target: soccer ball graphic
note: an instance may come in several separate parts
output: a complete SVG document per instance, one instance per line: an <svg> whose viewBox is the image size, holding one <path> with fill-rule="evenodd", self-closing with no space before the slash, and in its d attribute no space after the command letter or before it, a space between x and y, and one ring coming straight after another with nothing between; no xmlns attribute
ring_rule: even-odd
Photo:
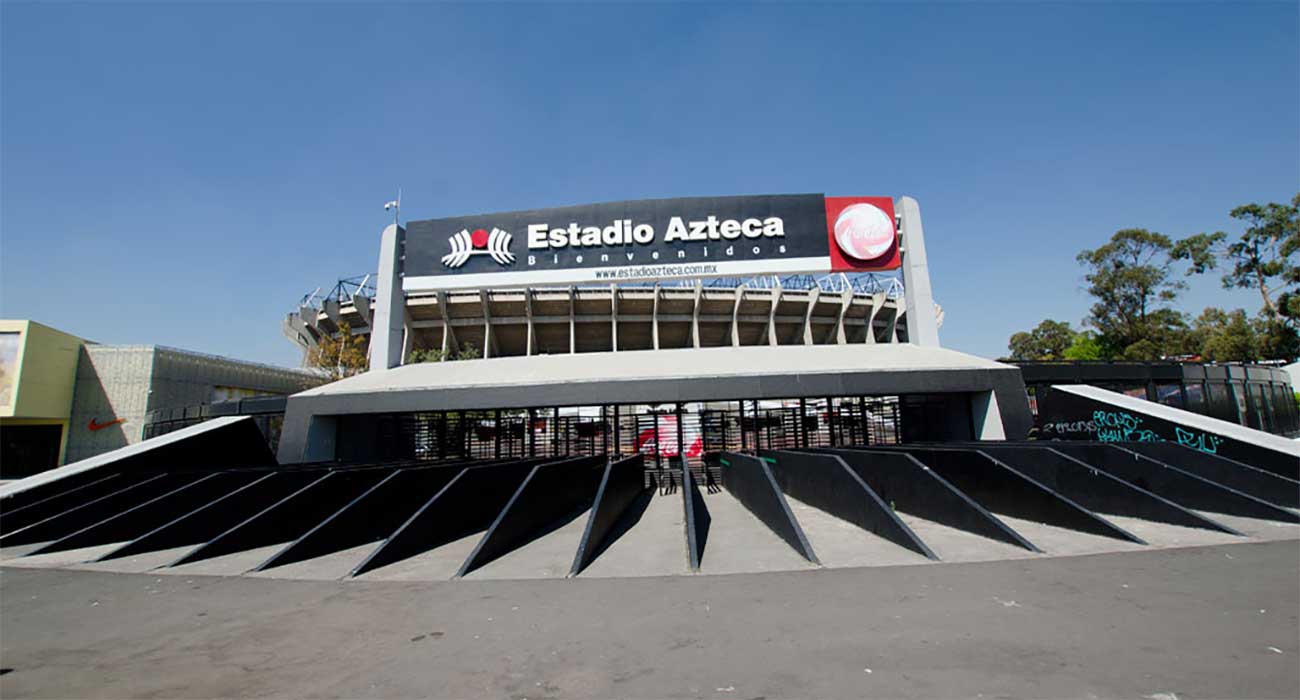
<svg viewBox="0 0 1300 700"><path fill-rule="evenodd" d="M886 213L876 206L866 203L856 203L845 208L836 219L834 227L834 238L839 248L847 255L859 261L869 261L880 257L889 251L894 244L896 235L894 223Z"/></svg>

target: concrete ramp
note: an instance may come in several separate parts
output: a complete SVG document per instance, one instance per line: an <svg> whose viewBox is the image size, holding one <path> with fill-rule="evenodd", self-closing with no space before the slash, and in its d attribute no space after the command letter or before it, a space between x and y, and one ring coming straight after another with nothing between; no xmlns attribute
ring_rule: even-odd
<svg viewBox="0 0 1300 700"><path fill-rule="evenodd" d="M1225 458L1293 480L1300 479L1300 443L1275 435L1218 419L1087 385L1055 385L1039 399L1039 439L1052 439L1115 442L1162 443L1177 445Z"/></svg>
<svg viewBox="0 0 1300 700"><path fill-rule="evenodd" d="M45 483L0 523L0 558L6 566L92 568L96 570L310 579L422 580L700 575L844 567L874 567L1093 553L1300 537L1300 517L1285 491L1296 482L1246 464L1176 449L1156 459L1116 445L1084 442L959 443L714 453L706 470L679 462L656 472L659 489L647 485L651 467L638 455L319 463L255 468L215 465L216 450L193 463L180 458L194 446L177 439L175 459L149 470L127 461L99 465L88 480L78 472Z"/></svg>

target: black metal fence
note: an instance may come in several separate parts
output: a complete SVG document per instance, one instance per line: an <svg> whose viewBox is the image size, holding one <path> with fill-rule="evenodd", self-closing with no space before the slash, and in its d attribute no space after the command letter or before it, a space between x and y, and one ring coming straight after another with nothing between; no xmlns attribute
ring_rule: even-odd
<svg viewBox="0 0 1300 700"><path fill-rule="evenodd" d="M1300 413L1289 373L1279 367L1266 365L1169 362L1115 362L1062 361L1058 362L1014 362L1022 371L1033 413L1038 423L1038 399L1052 384L1087 384L1288 437L1300 436Z"/></svg>

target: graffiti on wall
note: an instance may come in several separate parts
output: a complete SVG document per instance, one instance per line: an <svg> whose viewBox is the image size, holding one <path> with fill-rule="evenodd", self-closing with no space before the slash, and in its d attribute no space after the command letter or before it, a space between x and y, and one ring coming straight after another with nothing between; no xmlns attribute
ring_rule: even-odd
<svg viewBox="0 0 1300 700"><path fill-rule="evenodd" d="M1177 444L1211 454L1217 454L1219 447L1224 441L1222 437L1204 432L1175 427L1173 440L1161 436L1155 429L1144 426L1144 419L1125 411L1105 410L1095 410L1089 420L1045 422L1041 427L1042 435L1045 439L1053 439L1057 436L1065 437L1071 435L1086 434L1101 442L1160 442L1173 441Z"/></svg>
<svg viewBox="0 0 1300 700"><path fill-rule="evenodd" d="M1176 439L1178 444L1212 454L1217 454L1219 445L1223 442L1223 438L1216 435L1212 435L1201 432L1190 431L1175 427Z"/></svg>
<svg viewBox="0 0 1300 700"><path fill-rule="evenodd" d="M1093 412L1093 421L1097 426L1097 440L1104 442L1159 442L1164 441L1152 430L1141 427L1142 419L1124 411L1107 411L1099 410Z"/></svg>
<svg viewBox="0 0 1300 700"><path fill-rule="evenodd" d="M1054 433L1059 434L1082 433L1096 433L1097 429L1097 424L1093 421L1089 420L1087 421L1062 421L1043 424L1042 429L1043 433L1048 434Z"/></svg>

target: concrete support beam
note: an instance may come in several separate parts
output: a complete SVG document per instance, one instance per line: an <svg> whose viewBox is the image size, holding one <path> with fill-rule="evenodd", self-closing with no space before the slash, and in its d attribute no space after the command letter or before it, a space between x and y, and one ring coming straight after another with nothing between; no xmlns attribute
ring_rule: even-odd
<svg viewBox="0 0 1300 700"><path fill-rule="evenodd" d="M866 332L865 343L870 344L874 344L878 341L875 336L875 319L883 305L885 298L885 293L876 293L872 298L872 305L866 316L867 331Z"/></svg>
<svg viewBox="0 0 1300 700"><path fill-rule="evenodd" d="M699 330L700 310L702 294L702 281L697 279L695 283L695 293L693 302L692 337L692 346L697 348L701 347Z"/></svg>
<svg viewBox="0 0 1300 700"><path fill-rule="evenodd" d="M808 301L804 321L804 326L803 341L805 345L809 345L814 344L814 340L811 327L811 321L814 309L818 301L820 294L820 287L814 287Z"/></svg>
<svg viewBox="0 0 1300 700"><path fill-rule="evenodd" d="M378 268L377 303L374 313L370 346L370 371L389 369L400 365L405 329L405 301L401 276L402 270L401 251L406 230L396 224L391 224L382 233Z"/></svg>
<svg viewBox="0 0 1300 700"><path fill-rule="evenodd" d="M488 290L481 290L480 295L484 327L484 360L499 355L494 332L490 308L491 304L491 292Z"/></svg>
<svg viewBox="0 0 1300 700"><path fill-rule="evenodd" d="M443 327L442 353L445 360L449 353L460 351L448 310L448 294L444 291L438 292L439 310L442 317Z"/></svg>
<svg viewBox="0 0 1300 700"><path fill-rule="evenodd" d="M902 259L906 300L907 331L909 343L925 347L939 347L938 331L921 220L918 203L912 197L900 197L897 202L900 223Z"/></svg>
<svg viewBox="0 0 1300 700"><path fill-rule="evenodd" d="M525 356L529 356L537 354L537 344L535 328L535 316L533 306L534 290L530 288L525 290L525 306L527 323L526 346Z"/></svg>
<svg viewBox="0 0 1300 700"><path fill-rule="evenodd" d="M845 317L851 305L852 298L852 290L849 286L841 295L841 304L836 321L835 330L836 340L838 344L847 344L847 339L845 327Z"/></svg>
<svg viewBox="0 0 1300 700"><path fill-rule="evenodd" d="M411 325L409 310L404 311L403 338L399 365L406 363L410 356L414 339L414 329Z"/></svg>
<svg viewBox="0 0 1300 700"><path fill-rule="evenodd" d="M576 353L576 322L575 317L576 309L575 288L571 285L568 289L569 309L569 336L570 354Z"/></svg>
<svg viewBox="0 0 1300 700"><path fill-rule="evenodd" d="M658 309L660 297L660 284L656 282L653 293L652 310L651 319L652 317L652 349L656 350L660 349L659 338L659 332Z"/></svg>
<svg viewBox="0 0 1300 700"><path fill-rule="evenodd" d="M352 295L352 301L356 312L368 327L374 327L370 297L358 293Z"/></svg>
<svg viewBox="0 0 1300 700"><path fill-rule="evenodd" d="M611 351L618 352L618 343L619 305L619 292L617 286L611 282L610 288L611 292L611 340L612 338Z"/></svg>
<svg viewBox="0 0 1300 700"><path fill-rule="evenodd" d="M781 292L779 287L771 291L770 306L767 321L767 328L768 344L773 346L778 345L776 331L776 312L781 296Z"/></svg>
<svg viewBox="0 0 1300 700"><path fill-rule="evenodd" d="M993 390L971 393L971 413L976 440L1005 440L1007 436L1002 421L997 398Z"/></svg>
<svg viewBox="0 0 1300 700"><path fill-rule="evenodd" d="M342 320L340 312L340 305L337 299L326 299L322 301L322 310L331 323L337 328Z"/></svg>
<svg viewBox="0 0 1300 700"><path fill-rule="evenodd" d="M731 346L739 346L738 320L739 314L739 308L742 302L745 288L738 286L735 291L731 322Z"/></svg>

